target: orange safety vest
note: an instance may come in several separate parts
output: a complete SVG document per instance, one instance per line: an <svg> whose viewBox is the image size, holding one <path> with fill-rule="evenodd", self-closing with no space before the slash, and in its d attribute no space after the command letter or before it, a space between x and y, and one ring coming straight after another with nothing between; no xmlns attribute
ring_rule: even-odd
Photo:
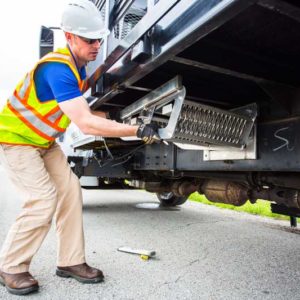
<svg viewBox="0 0 300 300"><path fill-rule="evenodd" d="M84 92L87 86L86 81L81 79L74 60L68 48L61 48L56 51L48 54L42 58L17 86L12 96L8 99L6 104L0 114L0 143L23 145L30 145L39 147L48 148L54 141L57 137L63 134L70 123L70 119L63 113L55 99L42 102L38 99L35 87L34 78L35 71L40 64L47 62L55 62L67 64L74 74L78 82L79 89Z"/></svg>

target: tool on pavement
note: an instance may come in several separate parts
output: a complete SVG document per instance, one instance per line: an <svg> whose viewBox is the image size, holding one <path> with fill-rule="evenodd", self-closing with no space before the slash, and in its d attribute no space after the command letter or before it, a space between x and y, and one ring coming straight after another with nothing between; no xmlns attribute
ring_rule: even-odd
<svg viewBox="0 0 300 300"><path fill-rule="evenodd" d="M153 250L139 249L135 249L125 246L121 247L120 247L117 249L118 251L127 253L140 255L140 257L144 260L148 260L150 258L155 256L156 254L157 253Z"/></svg>

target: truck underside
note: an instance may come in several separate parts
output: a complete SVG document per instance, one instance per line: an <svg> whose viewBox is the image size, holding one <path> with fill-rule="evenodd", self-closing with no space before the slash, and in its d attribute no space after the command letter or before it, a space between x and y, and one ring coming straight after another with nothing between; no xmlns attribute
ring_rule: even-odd
<svg viewBox="0 0 300 300"><path fill-rule="evenodd" d="M248 199L254 203L257 199L266 199L289 209L289 214L299 216L300 210L300 100L300 42L300 4L293 0L263 0L253 1L239 0L117 1L95 1L111 32L98 61L89 66L91 90L90 105L92 109L112 112L119 116L119 121L132 124L151 123L158 125L162 142L145 146L140 140L76 136L73 145L82 155L69 158L79 176L97 176L100 188L125 187L125 181L132 187L145 189L156 193L164 205L181 205L191 193L197 191L213 201L242 205Z"/></svg>

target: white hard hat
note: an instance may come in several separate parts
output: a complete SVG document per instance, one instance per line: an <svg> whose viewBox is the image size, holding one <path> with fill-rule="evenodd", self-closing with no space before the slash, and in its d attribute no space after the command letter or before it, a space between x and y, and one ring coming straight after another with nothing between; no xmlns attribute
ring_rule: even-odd
<svg viewBox="0 0 300 300"><path fill-rule="evenodd" d="M109 30L105 29L103 20L100 13L94 4L94 3L88 0L71 0L64 10L61 21L61 27L63 31L67 32L87 38L92 39L105 38L109 34Z"/></svg>

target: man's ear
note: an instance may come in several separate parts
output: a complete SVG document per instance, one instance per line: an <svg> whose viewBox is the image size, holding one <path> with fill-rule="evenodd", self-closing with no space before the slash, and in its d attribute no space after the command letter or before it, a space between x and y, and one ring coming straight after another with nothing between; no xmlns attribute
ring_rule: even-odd
<svg viewBox="0 0 300 300"><path fill-rule="evenodd" d="M68 32L63 33L65 34L65 37L68 43L70 43L72 38L72 34Z"/></svg>

